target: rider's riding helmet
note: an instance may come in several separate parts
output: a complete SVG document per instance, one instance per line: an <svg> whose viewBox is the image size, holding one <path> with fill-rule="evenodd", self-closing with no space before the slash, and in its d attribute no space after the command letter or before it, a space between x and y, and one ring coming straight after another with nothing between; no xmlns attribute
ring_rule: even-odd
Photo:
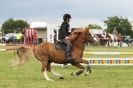
<svg viewBox="0 0 133 88"><path fill-rule="evenodd" d="M64 20L70 19L71 17L71 15L69 14L64 14L63 19Z"/></svg>

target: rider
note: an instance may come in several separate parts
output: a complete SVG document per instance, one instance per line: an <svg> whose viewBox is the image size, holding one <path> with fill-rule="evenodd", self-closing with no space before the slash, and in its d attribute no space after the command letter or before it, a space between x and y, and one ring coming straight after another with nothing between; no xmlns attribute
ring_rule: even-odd
<svg viewBox="0 0 133 88"><path fill-rule="evenodd" d="M59 32L59 40L60 40L66 44L65 53L65 57L66 55L67 61L68 63L72 63L72 53L71 55L72 48L72 44L70 40L69 33L70 35L69 29L70 31L70 27L69 22L71 18L71 15L69 14L64 14L63 19L63 21L60 27Z"/></svg>

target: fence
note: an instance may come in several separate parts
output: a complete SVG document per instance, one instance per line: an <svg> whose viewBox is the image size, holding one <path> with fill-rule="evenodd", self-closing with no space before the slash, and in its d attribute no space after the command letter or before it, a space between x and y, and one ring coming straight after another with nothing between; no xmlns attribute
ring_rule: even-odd
<svg viewBox="0 0 133 88"><path fill-rule="evenodd" d="M5 51L12 50L16 50L17 48L18 47L22 44L0 44L1 48L0 47L0 52ZM14 47L15 45L15 48L8 48L10 47L6 48L4 47L7 46L5 47L9 46L13 46Z"/></svg>
<svg viewBox="0 0 133 88"><path fill-rule="evenodd" d="M133 65L133 58L84 58L88 60L91 65Z"/></svg>

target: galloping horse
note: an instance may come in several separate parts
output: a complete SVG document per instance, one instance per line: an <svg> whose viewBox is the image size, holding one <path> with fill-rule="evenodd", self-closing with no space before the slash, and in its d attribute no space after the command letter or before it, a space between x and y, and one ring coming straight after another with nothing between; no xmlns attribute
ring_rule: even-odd
<svg viewBox="0 0 133 88"><path fill-rule="evenodd" d="M47 71L51 72L55 75L62 79L64 79L62 75L58 74L52 70L51 69L51 64L52 62L60 64L67 64L67 63L64 51L61 49L59 49L55 48L55 44L47 42L43 42L32 49L28 47L22 47L18 48L17 53L19 57L20 61L20 65L29 58L29 54L30 50L32 50L34 55L42 64L42 70L41 70L46 80L53 80L49 78L47 74ZM77 76L84 72L85 69L86 76L89 72L91 72L90 66L88 61L83 59L82 60L83 53L85 46L85 44L89 42L89 41L92 42L94 41L93 38L92 34L89 31L89 29L83 28L77 28L77 30L74 30L71 34L70 36L72 44L73 44L72 51L73 61L72 65L77 67L80 68L80 71L76 72L74 72L70 75L77 75ZM80 64L82 63L87 64L87 68L85 68Z"/></svg>

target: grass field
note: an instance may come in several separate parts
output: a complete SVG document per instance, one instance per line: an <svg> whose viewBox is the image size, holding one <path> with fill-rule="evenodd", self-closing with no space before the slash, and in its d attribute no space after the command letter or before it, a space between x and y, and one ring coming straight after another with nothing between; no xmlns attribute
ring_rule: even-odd
<svg viewBox="0 0 133 88"><path fill-rule="evenodd" d="M98 46L100 47L91 47L87 46L85 49L86 52L133 52L133 47L122 48L118 48L112 47L113 48L103 47ZM129 54L131 55L125 55L127 54L123 55L84 55L84 57L91 58L129 58L133 57L133 55Z"/></svg>
<svg viewBox="0 0 133 88"><path fill-rule="evenodd" d="M75 67L70 66L67 68L62 69L62 68L58 66L54 66L53 69L58 72L64 75L65 79L63 80L59 80L61 79L54 77L50 72L49 75L55 81L49 82L44 80L43 76L40 70L41 66L39 62L35 59L31 59L31 61L25 65L19 68L20 69L15 69L15 68L11 66L11 62L9 62L13 60L13 52L9 52L9 51L7 52L0 52L0 88L133 88L133 66L92 66L92 73L85 77L83 73L80 77L74 77L70 76L71 72L73 72L79 70ZM125 49L125 50L133 52L132 51L129 47L129 49ZM103 50L105 49L103 48L98 48ZM105 50L108 50L106 47ZM91 48L92 50L95 48ZM88 48L89 50L91 49L89 48ZM114 50L113 48L112 50Z"/></svg>

